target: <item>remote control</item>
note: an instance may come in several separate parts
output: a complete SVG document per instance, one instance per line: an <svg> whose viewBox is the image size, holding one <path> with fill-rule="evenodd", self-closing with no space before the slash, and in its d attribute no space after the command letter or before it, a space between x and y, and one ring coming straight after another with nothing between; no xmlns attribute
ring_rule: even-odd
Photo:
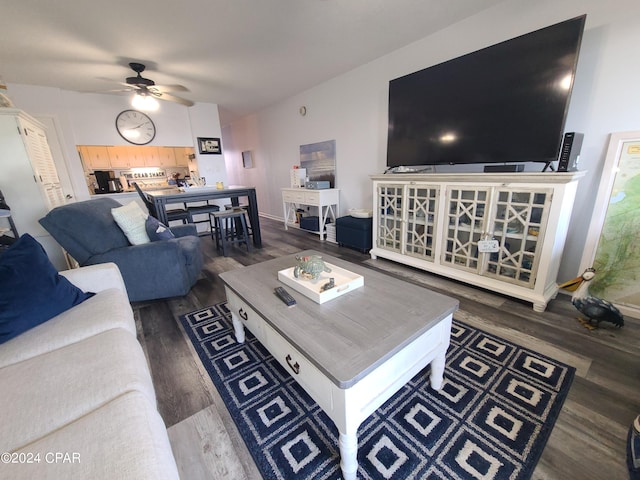
<svg viewBox="0 0 640 480"><path fill-rule="evenodd" d="M297 303L295 299L282 287L277 287L273 290L276 294L286 305L291 306L295 305Z"/></svg>

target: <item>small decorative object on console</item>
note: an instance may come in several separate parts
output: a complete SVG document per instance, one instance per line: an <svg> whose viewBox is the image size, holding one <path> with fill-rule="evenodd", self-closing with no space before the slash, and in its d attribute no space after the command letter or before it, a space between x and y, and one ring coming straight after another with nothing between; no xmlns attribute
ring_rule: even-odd
<svg viewBox="0 0 640 480"><path fill-rule="evenodd" d="M331 269L327 266L320 256L315 255L309 256L300 256L296 255L296 259L298 264L294 269L294 274L295 278L301 278L306 279L317 280L321 272L331 272Z"/></svg>
<svg viewBox="0 0 640 480"><path fill-rule="evenodd" d="M325 291L330 290L330 289L335 287L335 278L331 277L328 282L321 287L321 291Z"/></svg>
<svg viewBox="0 0 640 480"><path fill-rule="evenodd" d="M306 176L306 169L300 168L296 165L294 165L290 172L290 182L291 188L298 188L303 187L305 182Z"/></svg>
<svg viewBox="0 0 640 480"><path fill-rule="evenodd" d="M330 182L328 181L307 181L305 184L305 188L310 189L320 190L321 189L329 189L330 187Z"/></svg>
<svg viewBox="0 0 640 480"><path fill-rule="evenodd" d="M353 209L349 209L349 215L355 218L371 218L373 215L373 210L369 209L357 209L351 208Z"/></svg>

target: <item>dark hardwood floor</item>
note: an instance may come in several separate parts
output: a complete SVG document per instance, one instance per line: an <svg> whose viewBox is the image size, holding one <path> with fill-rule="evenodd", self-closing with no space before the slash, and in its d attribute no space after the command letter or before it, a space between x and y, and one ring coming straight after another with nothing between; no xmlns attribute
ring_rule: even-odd
<svg viewBox="0 0 640 480"><path fill-rule="evenodd" d="M577 373L568 397L534 474L534 479L628 479L625 461L627 428L640 410L640 321L629 318L620 330L608 324L590 332L577 321L578 314L566 295L559 295L543 313L534 312L531 305L381 259L371 260L369 255L330 243L319 241L317 236L298 230L285 231L281 222L261 217L263 248L249 252L236 246L229 257L219 255L210 237L201 237L205 263L201 277L187 296L159 301L134 304L138 333L149 362L156 390L159 410L169 430L176 459L184 479L200 478L257 479L259 475L228 414L189 342L185 338L178 317L191 311L224 301L225 296L219 273L309 248L378 270L460 299L460 308L455 318L576 367Z"/></svg>

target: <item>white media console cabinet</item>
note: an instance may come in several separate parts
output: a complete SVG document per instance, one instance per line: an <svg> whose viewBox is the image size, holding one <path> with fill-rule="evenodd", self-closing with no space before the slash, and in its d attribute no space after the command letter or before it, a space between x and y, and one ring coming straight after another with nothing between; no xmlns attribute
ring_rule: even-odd
<svg viewBox="0 0 640 480"><path fill-rule="evenodd" d="M556 281L578 183L584 172L550 173L521 173L435 174L389 174L372 176L374 205L372 258L381 257L531 302L535 311L544 311L549 300L558 293Z"/></svg>

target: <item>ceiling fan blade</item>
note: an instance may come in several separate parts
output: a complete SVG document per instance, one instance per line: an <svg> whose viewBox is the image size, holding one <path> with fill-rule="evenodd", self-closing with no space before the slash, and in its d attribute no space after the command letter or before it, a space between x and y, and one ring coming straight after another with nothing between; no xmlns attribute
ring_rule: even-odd
<svg viewBox="0 0 640 480"><path fill-rule="evenodd" d="M174 102L187 106L193 106L194 102L182 98L177 96L172 95L165 93L154 95L161 99Z"/></svg>
<svg viewBox="0 0 640 480"><path fill-rule="evenodd" d="M96 93L126 93L133 92L134 90L130 88L118 88L116 89L103 90L99 92Z"/></svg>
<svg viewBox="0 0 640 480"><path fill-rule="evenodd" d="M139 90L142 88L138 86L122 82L116 82L120 85L127 87L127 91L132 91Z"/></svg>
<svg viewBox="0 0 640 480"><path fill-rule="evenodd" d="M138 89L130 85L125 84L120 82L111 80L111 83L114 83L116 85L121 85L122 87L111 88L102 90L98 90L84 91L81 93L96 93L100 94L105 93L103 94L122 93L131 93L137 91Z"/></svg>
<svg viewBox="0 0 640 480"><path fill-rule="evenodd" d="M185 87L183 85L173 84L171 85L155 85L151 87L148 88L153 89L155 89L162 93L167 92L188 92L189 90Z"/></svg>

